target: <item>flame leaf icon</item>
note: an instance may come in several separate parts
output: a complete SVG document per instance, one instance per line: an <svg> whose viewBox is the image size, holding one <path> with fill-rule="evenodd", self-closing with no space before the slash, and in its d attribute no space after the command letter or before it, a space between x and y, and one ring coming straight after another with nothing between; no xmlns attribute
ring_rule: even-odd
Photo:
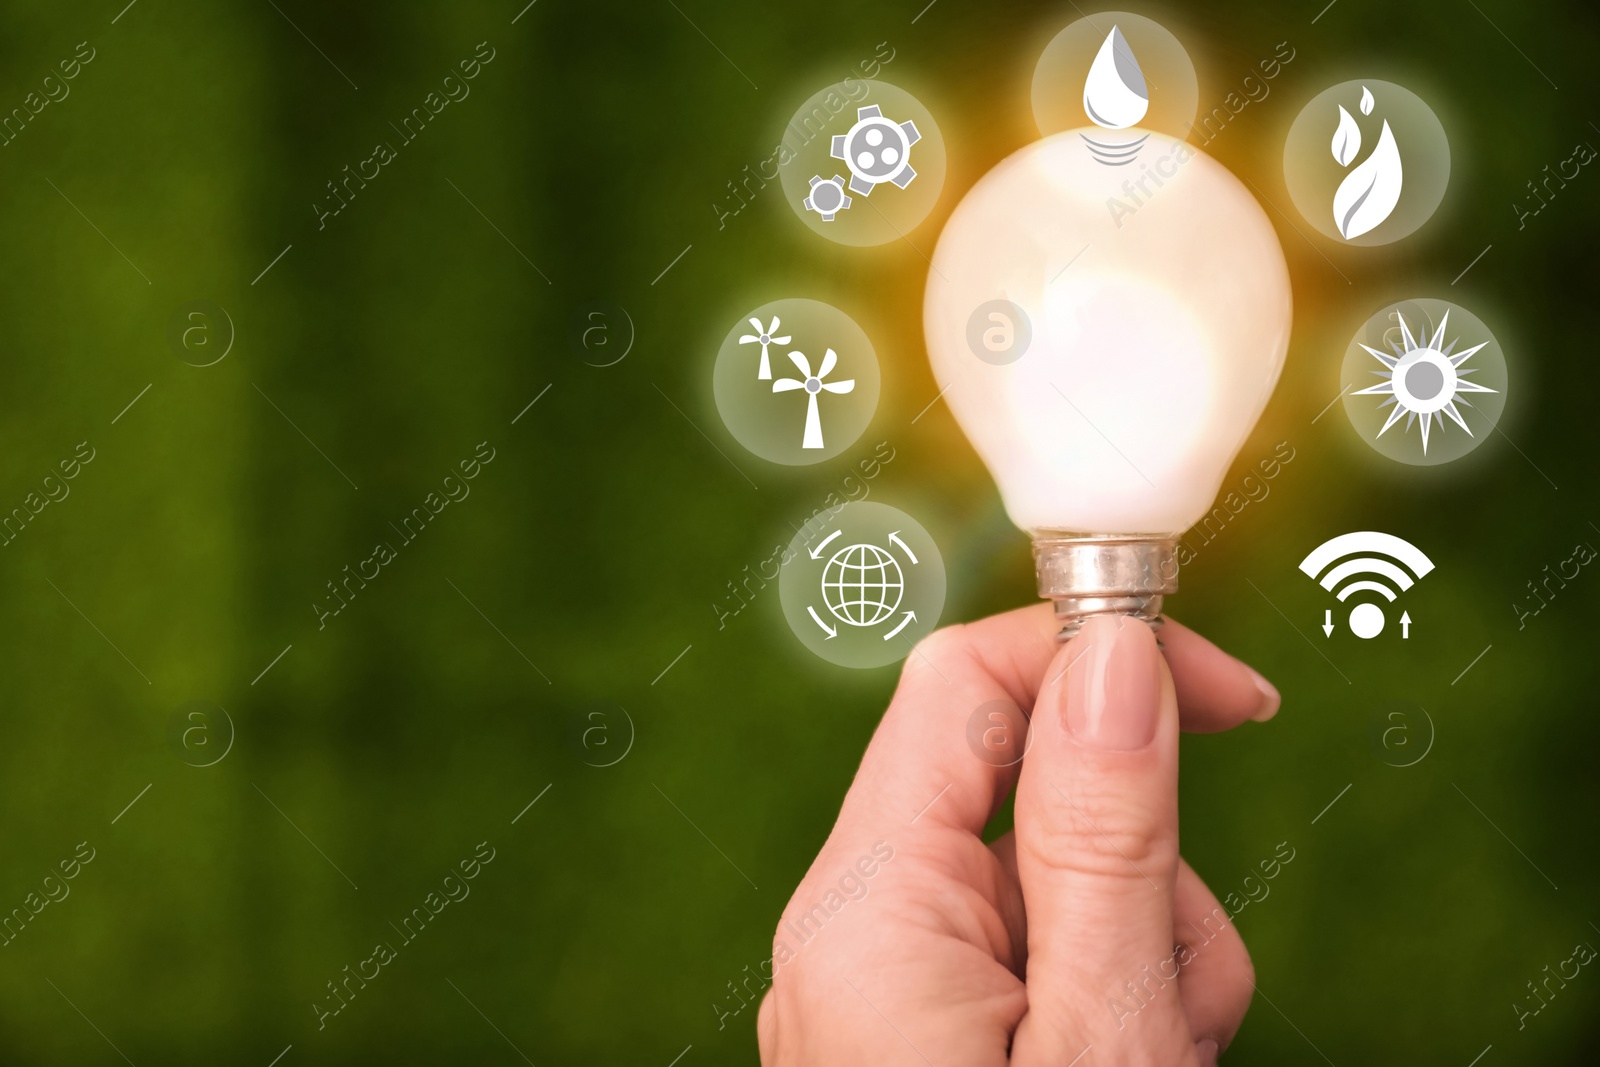
<svg viewBox="0 0 1600 1067"><path fill-rule="evenodd" d="M1341 167L1348 167L1360 151L1362 138L1358 125L1346 109L1341 104L1338 109L1340 117L1338 126L1333 137L1331 148L1334 157Z"/></svg>
<svg viewBox="0 0 1600 1067"><path fill-rule="evenodd" d="M1094 59L1085 82L1083 105L1088 116L1095 124L1107 129L1123 129L1134 126L1144 118L1149 106L1148 91L1143 74L1128 44L1118 28L1114 25Z"/></svg>
<svg viewBox="0 0 1600 1067"><path fill-rule="evenodd" d="M1362 95L1360 102L1360 109L1363 115L1369 115L1372 113L1375 103L1374 97L1369 88L1363 86Z"/></svg>
<svg viewBox="0 0 1600 1067"><path fill-rule="evenodd" d="M1346 240L1351 240L1372 230L1389 217L1398 202L1402 187L1403 170L1400 154L1389 124L1385 119L1377 145L1368 159L1349 174L1340 185L1334 196L1333 213L1338 230Z"/></svg>

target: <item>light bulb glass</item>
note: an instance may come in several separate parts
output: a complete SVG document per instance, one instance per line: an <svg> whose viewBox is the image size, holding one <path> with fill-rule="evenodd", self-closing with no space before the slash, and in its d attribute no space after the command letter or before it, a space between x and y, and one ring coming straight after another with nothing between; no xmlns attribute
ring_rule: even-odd
<svg viewBox="0 0 1600 1067"><path fill-rule="evenodd" d="M931 365L952 411L996 479L1011 519L1037 537L1065 534L1157 541L1176 537L1204 516L1273 390L1285 357L1291 326L1291 288L1282 249L1269 220L1248 189L1219 163L1183 142L1152 130L1135 157L1118 166L1095 159L1079 136L1095 130L1060 133L1018 151L981 179L958 205L939 239L929 276L923 320ZM978 338L1026 338L1026 349L1008 361L994 356Z"/></svg>

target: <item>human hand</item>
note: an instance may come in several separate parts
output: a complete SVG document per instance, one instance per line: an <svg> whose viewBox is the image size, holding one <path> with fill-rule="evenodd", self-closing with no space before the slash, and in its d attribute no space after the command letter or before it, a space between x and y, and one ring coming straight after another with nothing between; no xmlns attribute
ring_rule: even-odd
<svg viewBox="0 0 1600 1067"><path fill-rule="evenodd" d="M1163 657L1148 626L1125 618L1094 618L1064 646L1047 604L935 632L909 657L898 690L870 744L830 837L788 904L774 941L773 984L757 1017L761 1059L769 1067L856 1064L965 1066L1097 1064L1210 1065L1232 1038L1251 1000L1254 972L1241 939L1215 897L1177 852L1177 731L1217 731L1276 713L1278 693L1251 669L1171 620L1162 628ZM1029 747L1020 768L992 766L967 748L967 721L975 708L998 699L1033 709ZM979 835L1015 785L1015 830L988 846Z"/></svg>

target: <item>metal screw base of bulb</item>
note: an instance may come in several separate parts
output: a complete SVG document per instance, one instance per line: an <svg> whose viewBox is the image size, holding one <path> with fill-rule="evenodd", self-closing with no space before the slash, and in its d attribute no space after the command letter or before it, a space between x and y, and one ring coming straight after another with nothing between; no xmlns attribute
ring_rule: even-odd
<svg viewBox="0 0 1600 1067"><path fill-rule="evenodd" d="M1099 615L1132 616L1159 630L1164 595L1178 591L1177 537L1077 535L1061 531L1035 531L1033 544L1039 595L1052 601L1062 628L1057 637L1064 642L1077 634L1087 618Z"/></svg>

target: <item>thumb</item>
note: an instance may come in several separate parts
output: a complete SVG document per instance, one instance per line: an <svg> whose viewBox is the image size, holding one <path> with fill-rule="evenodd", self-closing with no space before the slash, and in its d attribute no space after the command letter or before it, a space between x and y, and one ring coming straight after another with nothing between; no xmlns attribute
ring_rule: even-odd
<svg viewBox="0 0 1600 1067"><path fill-rule="evenodd" d="M1173 925L1174 895L1179 861L1177 815L1178 714L1172 682L1149 626L1128 617L1095 617L1057 654L1034 708L1033 742L1020 775L1015 810L1017 865L1028 920L1027 1015L1016 1032L1013 1064L1065 1063L1091 1046L1098 1051L1092 1062L1179 1064L1194 1062L1194 1044L1179 999Z"/></svg>

